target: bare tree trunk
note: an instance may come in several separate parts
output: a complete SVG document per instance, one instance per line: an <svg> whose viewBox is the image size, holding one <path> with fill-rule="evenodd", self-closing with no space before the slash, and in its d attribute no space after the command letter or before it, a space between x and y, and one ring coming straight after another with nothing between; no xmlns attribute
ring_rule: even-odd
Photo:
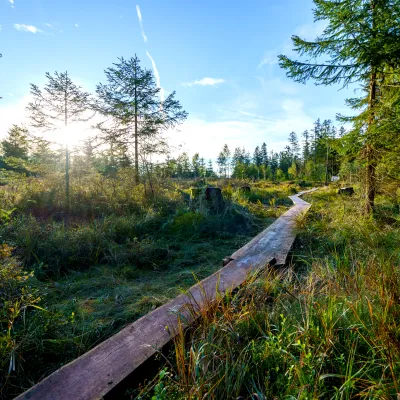
<svg viewBox="0 0 400 400"><path fill-rule="evenodd" d="M134 93L135 101L135 134L134 138L135 144L135 184L139 184L140 180L139 175L139 152L138 147L139 149L138 142L138 116L137 95L137 87L136 82L135 83L135 95ZM136 81L136 70L135 72L135 81Z"/></svg>
<svg viewBox="0 0 400 400"><path fill-rule="evenodd" d="M139 148L138 137L137 110L137 101L136 86L135 89L135 182L137 186L139 183Z"/></svg>
<svg viewBox="0 0 400 400"><path fill-rule="evenodd" d="M366 157L367 163L366 167L365 184L365 213L367 214L371 213L374 209L375 205L376 183L376 161L374 153L374 150L369 143L366 147Z"/></svg>
<svg viewBox="0 0 400 400"><path fill-rule="evenodd" d="M66 208L68 212L70 208L69 183L69 153L68 144L66 144L66 174L65 178L66 188ZM67 97L67 90L68 90L66 86L64 92L64 118L65 128L67 128L68 122L68 118ZM68 76L66 71L66 84L67 85L67 76Z"/></svg>
<svg viewBox="0 0 400 400"><path fill-rule="evenodd" d="M374 209L375 205L376 183L376 175L375 171L376 167L376 154L370 142L372 134L371 135L371 130L374 123L374 110L376 98L377 82L377 75L375 67L372 66L369 88L369 110L370 112L368 124L367 139L367 143L365 149L366 163L365 186L365 205L364 212L369 215ZM375 12L376 12L374 0L371 0L372 18L373 35L375 35Z"/></svg>

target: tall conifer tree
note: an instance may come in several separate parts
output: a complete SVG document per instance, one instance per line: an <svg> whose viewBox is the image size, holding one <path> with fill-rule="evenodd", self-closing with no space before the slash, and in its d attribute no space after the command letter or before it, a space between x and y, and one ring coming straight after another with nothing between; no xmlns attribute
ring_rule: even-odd
<svg viewBox="0 0 400 400"><path fill-rule="evenodd" d="M43 131L53 131L63 127L66 128L73 122L84 122L89 120L91 116L87 112L90 107L90 94L84 91L72 81L67 71L63 73L55 72L53 77L50 73L46 73L47 82L42 91L36 84L31 84L31 94L34 100L27 105L32 126ZM69 209L69 153L68 144L65 145L66 163L65 171L66 195L66 208Z"/></svg>
<svg viewBox="0 0 400 400"><path fill-rule="evenodd" d="M134 149L135 183L139 183L139 148L146 142L146 149L155 149L157 146L149 146L148 140L157 139L157 135L166 130L175 127L187 118L187 114L182 108L179 101L175 99L175 92L171 93L165 100L160 99L160 90L157 86L152 71L141 67L139 58L136 56L129 59L120 58L119 61L105 71L107 83L98 85L96 91L99 98L94 108L105 116L110 117L121 126L121 130L116 129L116 135L121 138L126 137L133 139Z"/></svg>
<svg viewBox="0 0 400 400"><path fill-rule="evenodd" d="M327 25L322 34L312 41L305 40L296 35L292 36L295 51L306 58L299 60L293 60L284 55L279 56L280 66L287 70L287 75L298 82L304 83L310 79L315 80L317 84L329 85L339 83L345 86L353 82L360 82L368 89L365 103L350 102L354 105L366 105L363 115L364 128L359 130L359 139L362 143L362 149L361 153L365 162L366 177L365 182L365 211L369 212L373 209L376 190L376 170L379 154L378 144L374 136L376 121L375 111L378 100L379 83L384 80L389 68L398 67L400 62L400 31L398 27L398 20L400 13L400 2L396 0L314 0L314 15L315 21L326 21ZM322 56L328 56L328 60L322 60Z"/></svg>

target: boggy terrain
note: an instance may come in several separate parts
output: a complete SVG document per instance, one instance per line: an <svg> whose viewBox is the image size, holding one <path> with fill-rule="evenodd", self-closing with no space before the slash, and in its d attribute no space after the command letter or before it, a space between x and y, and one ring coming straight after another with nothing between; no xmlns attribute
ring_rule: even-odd
<svg viewBox="0 0 400 400"><path fill-rule="evenodd" d="M130 188L130 181L121 175L117 180L109 182L109 178L95 177L83 185L73 187L74 198L68 211L57 209L58 189L51 180L26 179L2 188L0 192L3 213L0 230L3 241L1 252L2 343L1 360L2 375L8 377L3 383L2 395L6 397L17 394L118 331L124 326L172 298L201 279L221 268L223 258L230 255L272 222L292 204L287 196L299 190L299 185L283 183L275 185L261 182L252 186L250 191L242 190L243 182L231 180L224 182L173 181L160 185L154 185L151 194L141 185ZM222 186L223 207L215 212L202 193L194 199L189 195L200 191L189 189L195 185L202 187L215 184Z"/></svg>
<svg viewBox="0 0 400 400"><path fill-rule="evenodd" d="M304 198L313 204L308 214L297 221L299 236L286 269L271 269L252 279L236 293L229 295L204 314L204 318L186 334L177 335L172 353L165 366L153 380L149 379L142 390L133 389L127 394L139 399L296 399L328 398L333 399L367 398L394 399L400 392L400 335L400 304L399 300L400 282L400 215L391 188L387 187L377 196L376 210L373 217L364 215L359 209L359 197L340 197L335 189L320 189Z"/></svg>

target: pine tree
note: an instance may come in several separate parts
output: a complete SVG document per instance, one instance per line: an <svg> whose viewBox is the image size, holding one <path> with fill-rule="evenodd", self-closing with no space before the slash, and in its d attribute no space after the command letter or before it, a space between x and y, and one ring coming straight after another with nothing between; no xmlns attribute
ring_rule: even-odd
<svg viewBox="0 0 400 400"><path fill-rule="evenodd" d="M94 108L106 117L112 117L122 128L122 132L118 130L119 136L133 138L134 146L135 182L139 184L139 149L145 145L147 149L153 149L157 147L149 145L149 141L156 142L160 141L159 135L166 130L175 127L187 118L187 114L175 98L175 92L171 93L164 101L160 101L160 89L156 85L152 70L141 68L139 58L136 56L127 60L120 58L118 63L113 64L114 66L105 70L107 83L98 85L96 91L98 99Z"/></svg>
<svg viewBox="0 0 400 400"><path fill-rule="evenodd" d="M291 132L289 135L289 139L288 139L290 147L290 152L293 160L291 161L296 162L299 160L300 154L300 148L298 140L297 135L295 132Z"/></svg>
<svg viewBox="0 0 400 400"><path fill-rule="evenodd" d="M192 158L192 168L194 177L196 178L200 176L200 158L199 153L195 153L193 157Z"/></svg>
<svg viewBox="0 0 400 400"><path fill-rule="evenodd" d="M210 177L214 176L213 164L211 158L208 162L207 169L207 176Z"/></svg>
<svg viewBox="0 0 400 400"><path fill-rule="evenodd" d="M257 169L257 176L259 179L259 172L262 165L263 159L262 154L260 150L259 146L256 146L253 156L253 162Z"/></svg>
<svg viewBox="0 0 400 400"><path fill-rule="evenodd" d="M319 139L321 135L321 129L322 129L320 120L319 117L315 123L314 122L314 127L312 131L313 133L313 139L311 145L311 150L313 158L314 166L317 164L317 159L319 152L320 154L319 147Z"/></svg>
<svg viewBox="0 0 400 400"><path fill-rule="evenodd" d="M268 153L266 143L264 142L261 147L260 154L261 152L261 160L262 158L261 168L263 172L263 177L265 181L266 177L266 176L269 163Z"/></svg>
<svg viewBox="0 0 400 400"><path fill-rule="evenodd" d="M243 162L246 167L248 167L251 163L251 157L249 151L247 151L244 147L242 150L243 158Z"/></svg>
<svg viewBox="0 0 400 400"><path fill-rule="evenodd" d="M305 166L308 161L309 161L311 152L309 138L310 140L310 135L308 131L309 130L305 130L302 135L304 139L303 143L303 157L302 155L303 161L303 165Z"/></svg>
<svg viewBox="0 0 400 400"><path fill-rule="evenodd" d="M376 170L379 159L379 149L375 134L377 119L375 114L377 105L379 101L379 83L385 80L390 68L399 67L400 55L400 31L398 27L398 16L400 12L400 4L398 0L314 0L315 7L313 12L316 21L324 21L328 23L322 34L313 41L304 40L297 36L292 36L295 51L301 56L309 56L306 60L294 61L283 55L279 56L280 66L287 70L287 75L298 82L304 83L310 79L314 79L317 84L329 85L339 83L345 86L353 82L360 82L367 90L367 95L361 102L352 100L348 103L354 107L362 107L366 104L365 111L358 117L367 125L367 129L358 129L358 134L362 143L362 150L360 154L365 162L366 177L365 184L365 212L373 211L376 189ZM326 62L319 62L322 56L330 56Z"/></svg>
<svg viewBox="0 0 400 400"><path fill-rule="evenodd" d="M178 177L183 178L189 178L191 174L191 168L188 154L185 152L178 156L177 161L177 171Z"/></svg>
<svg viewBox="0 0 400 400"><path fill-rule="evenodd" d="M57 156L51 148L53 143L41 137L34 137L32 140L32 149L30 158L38 170L39 173L48 172L51 168L55 166L57 162Z"/></svg>
<svg viewBox="0 0 400 400"><path fill-rule="evenodd" d="M276 174L279 164L279 154L274 152L271 149L270 162L270 167L272 181L276 179Z"/></svg>
<svg viewBox="0 0 400 400"><path fill-rule="evenodd" d="M3 157L7 158L11 157L25 160L28 158L29 146L29 141L28 130L25 128L14 124L9 130L5 139L1 141L1 145L3 152Z"/></svg>
<svg viewBox="0 0 400 400"><path fill-rule="evenodd" d="M225 174L225 178L226 177L227 167L226 169L227 159L225 153L222 151L221 150L217 159L217 164L219 167L219 173L220 175Z"/></svg>
<svg viewBox="0 0 400 400"><path fill-rule="evenodd" d="M202 156L199 161L199 170L200 176L201 176L205 177L207 174L207 169L206 165L205 160Z"/></svg>
<svg viewBox="0 0 400 400"><path fill-rule="evenodd" d="M234 171L237 164L241 162L243 162L242 150L238 147L236 148L235 148L231 161L231 165L232 171Z"/></svg>
<svg viewBox="0 0 400 400"><path fill-rule="evenodd" d="M266 143L264 142L261 147L261 151L262 165L266 168L268 167L269 161L267 149Z"/></svg>
<svg viewBox="0 0 400 400"><path fill-rule="evenodd" d="M223 148L223 151L226 162L225 160L225 166L226 170L225 173L225 177L229 177L230 175L230 160L231 152L227 144L225 144Z"/></svg>
<svg viewBox="0 0 400 400"><path fill-rule="evenodd" d="M75 85L66 71L65 73L61 73L55 72L53 77L50 73L46 73L47 82L42 91L37 85L31 84L31 94L34 100L28 104L27 109L33 127L37 128L43 131L52 131L69 127L71 123L81 122L85 122L89 120L91 116L87 114L90 107L90 94L83 91L80 86ZM69 153L68 144L65 147L66 161L65 174L66 192L66 208L69 209Z"/></svg>

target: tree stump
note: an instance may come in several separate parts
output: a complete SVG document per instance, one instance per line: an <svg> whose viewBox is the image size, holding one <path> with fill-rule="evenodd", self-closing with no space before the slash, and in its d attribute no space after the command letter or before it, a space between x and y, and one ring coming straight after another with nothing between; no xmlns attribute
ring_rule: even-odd
<svg viewBox="0 0 400 400"><path fill-rule="evenodd" d="M208 205L208 207L211 211L219 213L220 212L224 210L225 204L223 199L222 192L220 188L206 188L205 193L205 197L207 201Z"/></svg>
<svg viewBox="0 0 400 400"><path fill-rule="evenodd" d="M344 187L346 188L341 188L338 190L338 194L341 195L346 195L350 196L354 194L355 192L353 187Z"/></svg>
<svg viewBox="0 0 400 400"><path fill-rule="evenodd" d="M191 188L190 204L190 208L193 209L198 210L202 205L212 212L218 213L224 210L225 204L223 198L222 193L220 188L208 188Z"/></svg>

